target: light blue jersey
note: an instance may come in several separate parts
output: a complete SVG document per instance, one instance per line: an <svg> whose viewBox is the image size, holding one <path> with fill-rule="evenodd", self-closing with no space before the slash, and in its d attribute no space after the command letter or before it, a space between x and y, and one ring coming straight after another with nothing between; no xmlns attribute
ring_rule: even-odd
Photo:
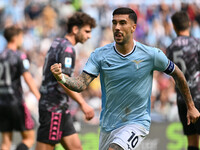
<svg viewBox="0 0 200 150"><path fill-rule="evenodd" d="M164 71L168 73L173 72L174 68L174 64L169 60L161 50L153 47L150 47L134 41L134 47L131 53L124 56L117 51L115 47L115 43L109 44L103 47L97 48L91 55L86 64L84 68L84 72L97 76L100 74L101 87L102 93L102 109L100 119L100 125L102 130L107 131L111 131L117 128L127 124L137 124L142 125L145 129L149 131L151 119L150 116L150 112L151 100L150 100L152 88L153 70Z"/></svg>

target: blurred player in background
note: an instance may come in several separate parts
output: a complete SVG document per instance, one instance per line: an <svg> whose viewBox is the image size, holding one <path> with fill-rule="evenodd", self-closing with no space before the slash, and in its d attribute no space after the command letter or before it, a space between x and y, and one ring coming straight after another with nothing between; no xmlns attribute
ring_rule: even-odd
<svg viewBox="0 0 200 150"><path fill-rule="evenodd" d="M56 80L50 70L50 66L56 63L61 63L63 72L67 75L71 76L74 70L75 62L75 51L73 46L80 42L83 43L87 41L91 36L91 31L96 25L95 20L85 13L78 12L68 19L67 26L68 33L66 34L64 38L56 38L53 42L47 54L45 59L45 63L43 69L43 78L42 85L40 89L41 94L41 98L39 104L39 119L40 125L38 130L36 150L53 150L56 144L60 142L65 149L74 150L81 150L82 148L80 140L74 128L72 118L69 112L68 107L68 95L73 99L79 104L81 109L85 115L86 119L89 120L94 117L94 110L87 104L83 98L80 93L77 93L70 90Z"/></svg>
<svg viewBox="0 0 200 150"><path fill-rule="evenodd" d="M150 100L152 88L153 71L156 70L164 72L172 76L184 97L188 107L188 124L197 120L200 114L194 106L187 83L183 74L177 66L173 62L169 60L161 50L156 48L147 46L133 40L133 34L136 28L137 20L137 15L131 8L119 8L114 10L113 14L112 25L113 33L115 42L114 42L103 47L97 48L90 56L81 75L71 78L66 76L62 71L61 64L55 64L51 66L51 70L57 80L64 84L67 87L78 92L82 91L90 84L92 80L100 74L102 93L102 110L100 118L100 123L101 129L100 133L99 150L132 150L139 146L149 132L151 119L150 116Z"/></svg>
<svg viewBox="0 0 200 150"><path fill-rule="evenodd" d="M189 17L187 13L183 11L178 11L180 12L177 12L171 17L174 29L177 35L177 38L173 40L172 44L167 48L167 55L171 60L177 64L184 74L188 83L195 105L198 110L200 110L200 40L190 36L190 25L191 25ZM177 93L177 102L179 114L180 119L183 126L183 130L185 135L187 136L188 144L188 150L199 150L199 144L200 124L200 120L199 120L194 124L187 125L187 107L185 103L184 99L178 89L176 89Z"/></svg>
<svg viewBox="0 0 200 150"><path fill-rule="evenodd" d="M0 132L2 132L2 142L0 148L2 150L9 150L11 146L12 142L12 135L14 130L20 131L22 136L22 142L17 146L16 150L27 150L32 147L35 141L34 125L34 121L33 121L30 113L24 101L23 97L23 93L21 83L21 75L29 87L31 91L36 97L39 101L40 94L33 79L31 75L28 71L29 67L29 62L27 59L26 55L18 50L21 46L23 41L23 32L20 28L13 26L5 28L4 35L8 43L6 48L0 55Z"/></svg>

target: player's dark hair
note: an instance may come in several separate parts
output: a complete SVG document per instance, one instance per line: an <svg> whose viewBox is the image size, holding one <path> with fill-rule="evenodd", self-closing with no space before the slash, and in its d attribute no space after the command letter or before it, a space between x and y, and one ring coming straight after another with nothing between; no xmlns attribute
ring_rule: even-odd
<svg viewBox="0 0 200 150"><path fill-rule="evenodd" d="M130 19L134 21L135 25L137 22L137 16L135 12L135 11L132 10L132 9L125 7L121 7L116 9L113 11L113 16L117 14L117 15L122 14L128 14Z"/></svg>
<svg viewBox="0 0 200 150"><path fill-rule="evenodd" d="M190 20L188 14L184 11L179 11L175 13L174 13L171 18L172 20L172 22L177 31L182 31L188 29L190 25L189 22L190 24Z"/></svg>
<svg viewBox="0 0 200 150"><path fill-rule="evenodd" d="M19 34L24 32L23 31L21 28L14 26L8 26L10 27L6 27L4 31L4 36L7 41L7 42L11 42L14 36L19 35Z"/></svg>
<svg viewBox="0 0 200 150"><path fill-rule="evenodd" d="M86 25L90 25L91 29L92 28L96 27L96 21L91 17L87 14L82 12L77 12L69 18L67 24L67 31L69 34L72 30L73 25L74 26L78 26L80 28Z"/></svg>

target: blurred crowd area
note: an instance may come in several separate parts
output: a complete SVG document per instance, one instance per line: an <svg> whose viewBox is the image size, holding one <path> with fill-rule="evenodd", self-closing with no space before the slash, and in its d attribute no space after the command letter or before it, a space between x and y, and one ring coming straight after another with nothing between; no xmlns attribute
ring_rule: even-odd
<svg viewBox="0 0 200 150"><path fill-rule="evenodd" d="M42 78L42 69L44 62L45 55L49 48L53 39L56 37L63 37L66 32L66 28L65 24L70 16L77 11L82 11L87 13L94 17L97 23L97 27L92 31L92 38L82 45L78 43L75 47L77 53L76 66L74 76L78 75L82 70L91 52L96 48L104 45L113 41L113 36L111 28L112 11L116 8L122 6L127 6L135 10L138 16L137 28L134 35L135 40L148 45L157 47L165 52L166 48L170 45L172 41L176 36L171 23L171 16L175 11L182 10L187 11L192 22L191 27L191 35L200 38L200 0L175 0L153 0L149 1L145 0L66 0L0 0L0 52L2 52L6 45L6 42L2 34L5 28L6 27L14 24L24 29L24 43L21 49L23 51L27 54L31 65L30 69L39 89ZM176 95L174 87L174 81L167 75L156 71L154 74L152 94L151 98L152 102L152 120L156 122L174 121L178 121L176 102ZM101 108L101 95L99 79L98 77L90 85L87 90L82 93L86 101L95 108L96 117L88 123L94 124L98 124L100 110ZM24 83L25 98L28 105L37 121L38 113L38 103L30 92ZM75 120L84 120L83 115L78 106L74 101L70 99L71 113L75 116Z"/></svg>

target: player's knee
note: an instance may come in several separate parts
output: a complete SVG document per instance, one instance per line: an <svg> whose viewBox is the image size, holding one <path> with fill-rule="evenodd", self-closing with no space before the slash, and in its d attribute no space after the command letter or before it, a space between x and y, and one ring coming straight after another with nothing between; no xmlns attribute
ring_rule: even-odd
<svg viewBox="0 0 200 150"><path fill-rule="evenodd" d="M11 144L7 144L3 143L2 144L0 147L1 150L9 150L11 148Z"/></svg>
<svg viewBox="0 0 200 150"><path fill-rule="evenodd" d="M81 143L77 142L79 143L69 143L71 144L67 143L69 144L62 142L61 143L62 145L65 149L70 150L83 150L81 144Z"/></svg>
<svg viewBox="0 0 200 150"><path fill-rule="evenodd" d="M76 145L76 146L68 150L83 150L81 145Z"/></svg>
<svg viewBox="0 0 200 150"><path fill-rule="evenodd" d="M124 150L122 147L114 143L112 143L109 145L109 149L107 150Z"/></svg>
<svg viewBox="0 0 200 150"><path fill-rule="evenodd" d="M68 148L68 150L83 150L82 147L75 147L73 148Z"/></svg>
<svg viewBox="0 0 200 150"><path fill-rule="evenodd" d="M12 141L10 140L4 140L6 139L2 140L2 144L0 146L0 150L7 150L11 148Z"/></svg>
<svg viewBox="0 0 200 150"><path fill-rule="evenodd" d="M77 150L83 150L81 146L76 149Z"/></svg>
<svg viewBox="0 0 200 150"><path fill-rule="evenodd" d="M22 133L22 139L23 143L25 143L28 147L32 147L33 143L34 145L35 139L35 134L34 130L28 130L30 131L26 131Z"/></svg>
<svg viewBox="0 0 200 150"><path fill-rule="evenodd" d="M35 139L33 138L26 138L22 140L23 142L24 144L25 142L25 146L26 144L29 148L32 147L35 142Z"/></svg>

